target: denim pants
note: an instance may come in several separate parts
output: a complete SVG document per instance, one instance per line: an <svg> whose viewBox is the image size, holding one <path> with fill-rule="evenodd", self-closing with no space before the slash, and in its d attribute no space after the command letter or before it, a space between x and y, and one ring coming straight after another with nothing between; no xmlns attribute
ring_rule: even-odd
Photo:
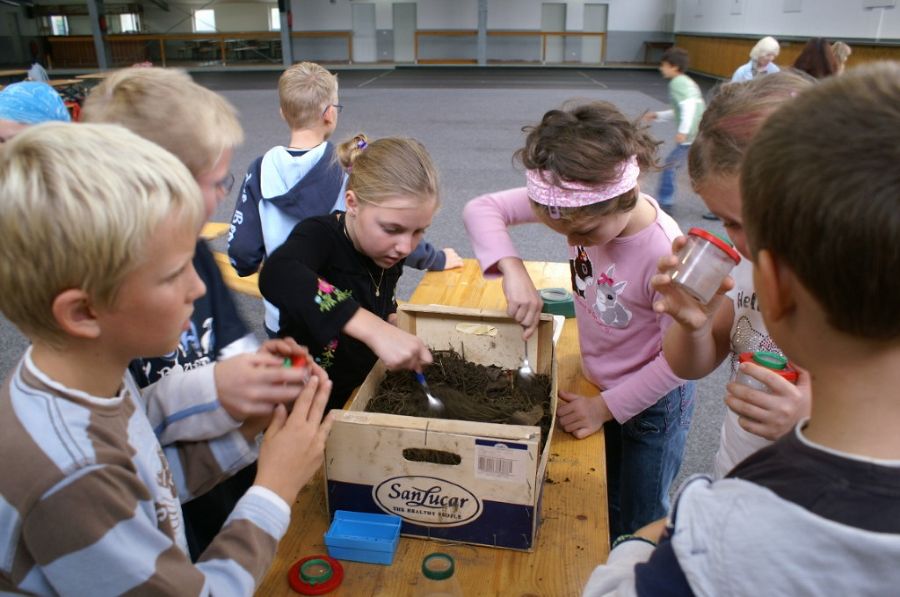
<svg viewBox="0 0 900 597"><path fill-rule="evenodd" d="M612 421L604 425L608 487L610 541L623 534L632 533L643 526L667 515L670 507L669 492L673 481L680 467L694 407L695 383L690 382L673 390L653 405L623 424Z"/></svg>
<svg viewBox="0 0 900 597"><path fill-rule="evenodd" d="M686 163L688 154L690 148L690 144L677 144L666 158L664 164L664 169L661 174L658 191L656 199L660 206L667 209L671 208L675 198L677 171Z"/></svg>

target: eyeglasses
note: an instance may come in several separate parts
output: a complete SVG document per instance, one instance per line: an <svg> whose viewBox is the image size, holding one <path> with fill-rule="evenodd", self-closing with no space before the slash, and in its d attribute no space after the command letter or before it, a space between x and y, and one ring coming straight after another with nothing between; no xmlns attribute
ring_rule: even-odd
<svg viewBox="0 0 900 597"><path fill-rule="evenodd" d="M322 115L323 117L327 112L329 108L334 107L339 115L342 111L343 107L343 105L339 104L331 104L327 106L323 112Z"/></svg>
<svg viewBox="0 0 900 597"><path fill-rule="evenodd" d="M230 193L234 187L235 181L235 177L233 173L228 173L225 177L216 183L216 188L226 195Z"/></svg>

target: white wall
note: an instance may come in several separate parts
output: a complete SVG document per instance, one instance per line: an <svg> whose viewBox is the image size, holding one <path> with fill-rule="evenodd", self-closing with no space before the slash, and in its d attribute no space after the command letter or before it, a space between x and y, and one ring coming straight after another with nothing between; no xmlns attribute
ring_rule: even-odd
<svg viewBox="0 0 900 597"><path fill-rule="evenodd" d="M632 31L670 31L674 12L674 0L594 0L609 4L609 30ZM477 29L478 0L417 0L418 29ZM347 0L337 0L334 4L327 0L292 0L295 30L349 30L351 26L351 3ZM488 29L507 29L540 30L541 0L488 0ZM373 0L376 7L376 29L388 29L392 27L392 0ZM576 31L582 28L584 0L567 2L567 29Z"/></svg>
<svg viewBox="0 0 900 597"><path fill-rule="evenodd" d="M674 7L673 0L586 0L562 2L567 5L566 29L576 31L583 29L584 3L609 4L608 29L623 31L654 31L661 30L670 31ZM540 30L541 0L488 0L488 29L509 29Z"/></svg>
<svg viewBox="0 0 900 597"><path fill-rule="evenodd" d="M0 4L0 36L12 36L15 32L10 22L11 16L15 16L18 24L18 32L25 36L36 35L38 31L36 19L26 19L24 8Z"/></svg>
<svg viewBox="0 0 900 597"><path fill-rule="evenodd" d="M278 3L216 3L205 7L201 4L186 4L169 2L170 11L165 11L148 2L144 4L143 24L146 30L153 33L192 33L192 10L200 8L214 9L216 16L216 27L218 31L228 32L245 31L268 31L268 11Z"/></svg>
<svg viewBox="0 0 900 597"><path fill-rule="evenodd" d="M900 7L886 10L864 10L862 0L788 0L786 4L800 5L801 12L784 12L786 0L742 0L742 14L736 15L731 14L731 3L720 0L677 0L675 27L676 32L716 33L785 36L820 36L838 39L900 39Z"/></svg>
<svg viewBox="0 0 900 597"><path fill-rule="evenodd" d="M351 3L347 0L337 0L334 4L328 0L292 0L291 4L293 13L294 30L348 30L352 29ZM419 29L477 29L477 0L417 0L417 20ZM392 29L392 8L393 0L375 0L372 4L376 4L376 29Z"/></svg>
<svg viewBox="0 0 900 597"><path fill-rule="evenodd" d="M216 20L216 28L220 31L267 31L269 27L268 16L270 9L278 4L252 3L221 3L213 6L215 10Z"/></svg>

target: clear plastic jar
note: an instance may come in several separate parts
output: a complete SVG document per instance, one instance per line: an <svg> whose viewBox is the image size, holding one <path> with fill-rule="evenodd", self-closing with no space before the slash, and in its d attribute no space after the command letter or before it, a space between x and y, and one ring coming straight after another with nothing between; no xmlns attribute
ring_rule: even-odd
<svg viewBox="0 0 900 597"><path fill-rule="evenodd" d="M761 352L747 352L739 354L739 363L750 362L766 368L779 375L792 384L796 384L798 377L798 372L790 366L787 358L777 353L760 351ZM738 369L735 374L732 380L736 383L767 393L772 393L769 387L756 379Z"/></svg>
<svg viewBox="0 0 900 597"><path fill-rule="evenodd" d="M710 302L724 279L740 260L740 256L731 244L714 234L697 227L689 229L685 246L677 253L678 265L671 275L672 281L703 304Z"/></svg>
<svg viewBox="0 0 900 597"><path fill-rule="evenodd" d="M432 553L424 558L421 567L422 575L419 579L415 593L417 597L462 597L463 593L455 573L455 561L451 555L444 553Z"/></svg>

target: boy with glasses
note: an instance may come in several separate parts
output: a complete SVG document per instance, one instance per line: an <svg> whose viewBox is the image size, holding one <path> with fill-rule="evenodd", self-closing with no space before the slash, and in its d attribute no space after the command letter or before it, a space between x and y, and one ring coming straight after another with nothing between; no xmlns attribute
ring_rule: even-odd
<svg viewBox="0 0 900 597"><path fill-rule="evenodd" d="M208 291L196 300L189 327L182 333L177 349L163 356L134 360L129 368L143 391L163 396L171 405L165 415L163 428L156 430L164 444L190 422L192 431L198 429L198 419L203 418L206 437L213 437L249 418L268 418L278 403L292 403L305 380L306 371L282 367L283 357L303 350L292 341L267 342L262 347L240 316L206 241L197 239L193 265ZM185 72L156 68L135 68L119 70L94 88L82 110L82 121L116 123L165 148L185 163L201 189L207 221L235 183L229 170L233 148L243 141L243 132L234 109L223 97L193 82ZM182 505L191 557L196 560L215 536L238 501L252 483L257 468L252 463L210 491ZM190 401L176 399L172 396L190 397Z"/></svg>
<svg viewBox="0 0 900 597"><path fill-rule="evenodd" d="M276 146L250 165L236 204L228 240L228 252L232 265L241 277L256 273L265 258L284 242L297 224L307 218L344 210L344 194L347 177L336 156L333 144L328 141L337 126L338 116L343 107L338 101L338 84L336 76L318 64L304 61L287 69L279 79L280 114L291 130L290 142L285 146ZM437 250L424 240L408 258L405 264L418 269L442 270L462 266L462 261L453 249ZM276 337L280 327L278 308L265 301L265 328L269 337Z"/></svg>

